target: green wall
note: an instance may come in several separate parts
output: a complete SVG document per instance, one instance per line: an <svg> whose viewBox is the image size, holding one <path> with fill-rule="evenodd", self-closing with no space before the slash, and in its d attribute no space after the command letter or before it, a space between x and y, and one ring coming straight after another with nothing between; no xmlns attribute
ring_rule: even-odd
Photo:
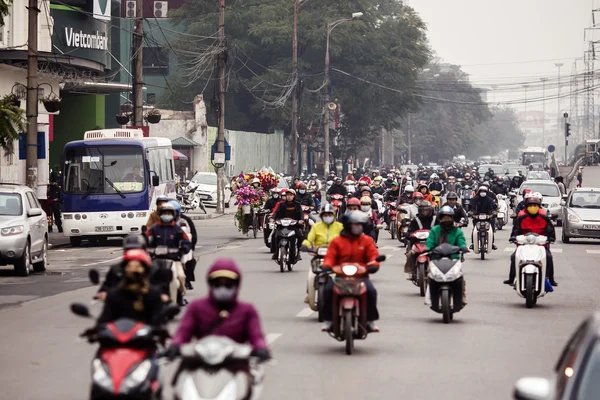
<svg viewBox="0 0 600 400"><path fill-rule="evenodd" d="M71 141L83 139L84 132L98 127L105 128L105 96L101 95L71 95L62 98L60 115L54 116L54 139L50 144L50 167L60 164L61 160L62 151L66 143Z"/></svg>

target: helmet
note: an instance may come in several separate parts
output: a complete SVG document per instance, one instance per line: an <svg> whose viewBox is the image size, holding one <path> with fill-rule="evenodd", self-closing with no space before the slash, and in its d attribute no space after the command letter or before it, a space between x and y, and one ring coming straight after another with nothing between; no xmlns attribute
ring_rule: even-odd
<svg viewBox="0 0 600 400"><path fill-rule="evenodd" d="M528 188L525 188L523 191L523 195L525 196L530 193L532 193L532 190Z"/></svg>
<svg viewBox="0 0 600 400"><path fill-rule="evenodd" d="M360 200L358 198L352 197L347 202L347 206L359 206L360 208Z"/></svg>
<svg viewBox="0 0 600 400"><path fill-rule="evenodd" d="M430 202L425 200L424 200L420 202L418 208L418 213L419 215L423 215L423 211L428 210L430 210L430 216L433 212L433 208Z"/></svg>
<svg viewBox="0 0 600 400"><path fill-rule="evenodd" d="M371 198L367 196L362 196L360 200L361 205L371 205L372 203Z"/></svg>
<svg viewBox="0 0 600 400"><path fill-rule="evenodd" d="M464 178L469 179L471 177L470 173L465 173L464 176Z"/></svg>
<svg viewBox="0 0 600 400"><path fill-rule="evenodd" d="M524 196L525 205L533 204L536 204L541 205L541 200L542 202L541 195L538 196L536 195L540 193L529 193Z"/></svg>
<svg viewBox="0 0 600 400"><path fill-rule="evenodd" d="M147 246L146 240L144 236L139 234L131 234L127 236L126 236L123 241L123 248L125 251L133 249L146 249L146 244Z"/></svg>
<svg viewBox="0 0 600 400"><path fill-rule="evenodd" d="M290 188L286 190L285 195L290 194L290 193L294 195L294 196L296 195L296 191L293 189Z"/></svg>
<svg viewBox="0 0 600 400"><path fill-rule="evenodd" d="M312 173L311 176L311 178L314 178L312 179L317 178L317 174L316 173Z"/></svg>
<svg viewBox="0 0 600 400"><path fill-rule="evenodd" d="M489 181L484 181L481 185L489 188L490 186L490 185Z"/></svg>
<svg viewBox="0 0 600 400"><path fill-rule="evenodd" d="M373 181L378 181L380 182L384 179L380 176L376 176L378 177L375 177Z"/></svg>
<svg viewBox="0 0 600 400"><path fill-rule="evenodd" d="M336 183L341 183L342 179L343 178L339 177L336 176L334 180Z"/></svg>
<svg viewBox="0 0 600 400"><path fill-rule="evenodd" d="M453 199L458 200L458 196L457 193L453 192L449 192L446 198L448 200L449 200Z"/></svg>
<svg viewBox="0 0 600 400"><path fill-rule="evenodd" d="M438 213L439 217L441 218L443 215L447 215L454 216L455 213L453 208L449 206L444 206L442 207L441 207Z"/></svg>
<svg viewBox="0 0 600 400"><path fill-rule="evenodd" d="M297 187L299 190L302 189L306 190L307 186L304 182L302 182L298 184Z"/></svg>
<svg viewBox="0 0 600 400"><path fill-rule="evenodd" d="M393 186L399 186L397 181L394 180L391 184Z"/></svg>
<svg viewBox="0 0 600 400"><path fill-rule="evenodd" d="M320 216L325 213L335 213L335 208L329 203L325 203L322 207L320 212Z"/></svg>
<svg viewBox="0 0 600 400"><path fill-rule="evenodd" d="M394 174L390 173L388 173L387 176L388 179L392 179L394 178Z"/></svg>
<svg viewBox="0 0 600 400"><path fill-rule="evenodd" d="M410 193L414 192L414 187L411 185L406 185L404 189L405 192L412 192ZM393 182L392 184L394 184ZM397 182L396 183L397 185Z"/></svg>
<svg viewBox="0 0 600 400"><path fill-rule="evenodd" d="M173 200L171 200L170 199L169 204L171 204L175 210L175 217L176 219L179 218L182 212L181 206L180 205L177 201Z"/></svg>
<svg viewBox="0 0 600 400"><path fill-rule="evenodd" d="M372 192L370 187L366 186L364 187L363 187L360 189L361 193L365 191L368 191L370 193Z"/></svg>
<svg viewBox="0 0 600 400"><path fill-rule="evenodd" d="M439 177L436 173L432 173L434 174L431 174L430 178L433 179L439 179Z"/></svg>
<svg viewBox="0 0 600 400"><path fill-rule="evenodd" d="M420 184L418 187L419 192L422 188L424 188L428 189L428 186L425 184Z"/></svg>
<svg viewBox="0 0 600 400"><path fill-rule="evenodd" d="M274 195L275 194L279 195L281 193L281 189L278 187L276 187L271 189L271 193Z"/></svg>
<svg viewBox="0 0 600 400"><path fill-rule="evenodd" d="M358 183L358 187L365 186L368 184L364 181L359 181Z"/></svg>
<svg viewBox="0 0 600 400"><path fill-rule="evenodd" d="M416 192L413 194L413 198L416 202L418 200L422 200L424 199L424 195L420 192Z"/></svg>
<svg viewBox="0 0 600 400"><path fill-rule="evenodd" d="M169 211L173 213L174 215L174 217L177 213L177 211L174 206L171 202L167 202L160 207L159 211L159 215L165 213L163 212Z"/></svg>
<svg viewBox="0 0 600 400"><path fill-rule="evenodd" d="M147 271L150 269L152 262L150 255L146 251L142 249L132 249L126 251L123 256L121 264L123 266L131 261L138 261L143 264Z"/></svg>
<svg viewBox="0 0 600 400"><path fill-rule="evenodd" d="M367 222L369 217L368 214L365 213L361 211L352 211L345 214L342 219L344 226L344 228L346 228L351 224L363 224Z"/></svg>
<svg viewBox="0 0 600 400"><path fill-rule="evenodd" d="M158 195L156 199L156 205L157 205L162 202L166 202L170 200L166 195Z"/></svg>
<svg viewBox="0 0 600 400"><path fill-rule="evenodd" d="M488 187L482 184L478 189L477 191L478 193L481 192L486 192L488 191Z"/></svg>

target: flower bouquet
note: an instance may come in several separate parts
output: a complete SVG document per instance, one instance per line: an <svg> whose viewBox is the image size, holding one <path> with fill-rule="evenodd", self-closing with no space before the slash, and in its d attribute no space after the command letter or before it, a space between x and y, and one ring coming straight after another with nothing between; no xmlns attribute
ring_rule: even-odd
<svg viewBox="0 0 600 400"><path fill-rule="evenodd" d="M236 223L238 230L247 233L246 215L250 213L250 207L261 207L264 197L261 190L257 191L242 182L242 186L237 189L236 196L236 201L235 203L238 207L235 217Z"/></svg>
<svg viewBox="0 0 600 400"><path fill-rule="evenodd" d="M260 181L262 189L267 192L270 190L278 186L279 180L279 176L271 172L264 172L260 171L262 172L258 172L257 176Z"/></svg>

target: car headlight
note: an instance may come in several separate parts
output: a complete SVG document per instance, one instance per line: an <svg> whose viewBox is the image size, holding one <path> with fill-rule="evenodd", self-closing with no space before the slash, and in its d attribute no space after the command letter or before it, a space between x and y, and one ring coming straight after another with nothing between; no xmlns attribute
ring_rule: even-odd
<svg viewBox="0 0 600 400"><path fill-rule="evenodd" d="M568 213L567 218L569 222L573 222L575 223L580 222L580 219L576 215L572 213Z"/></svg>
<svg viewBox="0 0 600 400"><path fill-rule="evenodd" d="M17 235L23 233L24 229L24 225L17 225L19 226L14 226L3 228L1 230L1 235L4 236L8 236Z"/></svg>
<svg viewBox="0 0 600 400"><path fill-rule="evenodd" d="M125 393L134 388L140 385L147 377L151 369L152 365L150 360L145 360L140 363L134 371L130 374L127 377L123 382L123 384L121 387L121 393Z"/></svg>
<svg viewBox="0 0 600 400"><path fill-rule="evenodd" d="M107 391L112 392L113 390L113 383L111 377L107 373L101 360L99 359L94 359L92 363L92 378L93 382L106 389Z"/></svg>

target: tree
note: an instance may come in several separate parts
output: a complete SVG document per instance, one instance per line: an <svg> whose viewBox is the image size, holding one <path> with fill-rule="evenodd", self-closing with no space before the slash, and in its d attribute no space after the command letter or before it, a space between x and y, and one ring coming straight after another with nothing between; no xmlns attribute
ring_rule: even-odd
<svg viewBox="0 0 600 400"><path fill-rule="evenodd" d="M0 99L0 148L4 149L7 153L13 153L13 141L17 139L20 132L25 131L26 126L24 118L24 112L22 108L13 101L11 95L7 95Z"/></svg>
<svg viewBox="0 0 600 400"><path fill-rule="evenodd" d="M12 0L0 0L0 27L1 27L5 25L4 21L4 17L6 17L10 12L10 7L12 4Z"/></svg>

